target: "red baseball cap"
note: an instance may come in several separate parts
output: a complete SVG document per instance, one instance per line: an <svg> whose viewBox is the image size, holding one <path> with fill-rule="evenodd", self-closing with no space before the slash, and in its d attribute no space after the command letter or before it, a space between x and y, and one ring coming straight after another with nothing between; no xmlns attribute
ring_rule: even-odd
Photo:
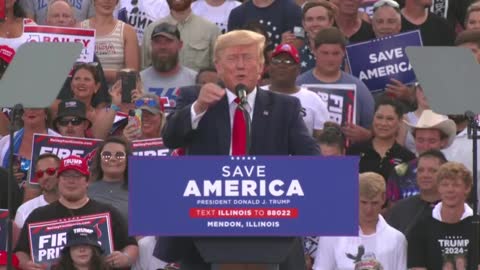
<svg viewBox="0 0 480 270"><path fill-rule="evenodd" d="M294 60L297 64L300 63L300 57L297 49L293 46L289 44L279 44L274 50L272 54L272 57L274 57L282 53L286 53L290 55Z"/></svg>
<svg viewBox="0 0 480 270"><path fill-rule="evenodd" d="M0 250L0 266L8 265L7 264L7 252L3 250ZM19 261L16 255L14 254L12 254L12 264L14 268L20 270L19 265Z"/></svg>
<svg viewBox="0 0 480 270"><path fill-rule="evenodd" d="M61 160L61 162L60 166L58 170L58 175L60 175L64 172L68 170L74 170L78 172L87 177L89 177L90 174L87 160L78 156L73 156L73 155Z"/></svg>
<svg viewBox="0 0 480 270"><path fill-rule="evenodd" d="M7 64L11 63L12 60L15 55L15 50L10 47L5 45L1 45L0 48L0 59L3 59Z"/></svg>

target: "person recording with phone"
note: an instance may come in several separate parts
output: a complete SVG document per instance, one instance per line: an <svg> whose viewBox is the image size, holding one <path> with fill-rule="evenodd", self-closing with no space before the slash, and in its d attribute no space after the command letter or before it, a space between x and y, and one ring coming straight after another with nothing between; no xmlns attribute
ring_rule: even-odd
<svg viewBox="0 0 480 270"><path fill-rule="evenodd" d="M129 141L143 139L152 139L161 137L161 130L165 122L165 113L164 104L160 100L158 96L152 93L146 93L135 101L135 105L136 109L141 111L141 121L137 123L130 121L129 122L123 131L124 137Z"/></svg>
<svg viewBox="0 0 480 270"><path fill-rule="evenodd" d="M320 155L319 148L310 134L302 118L300 102L297 98L260 89L257 84L263 70L264 60L263 56L264 36L248 30L235 30L222 35L217 39L214 50L214 61L220 79L225 86L209 83L200 86L180 89L176 109L168 118L163 133L164 145L171 149L184 148L187 155L231 155L235 156L256 155ZM209 269L209 265L203 261L190 238L159 238L154 255L165 261L180 261L182 269ZM295 239L291 252L280 269L304 269L305 264L301 239ZM248 122L251 118L251 129L247 135Z"/></svg>

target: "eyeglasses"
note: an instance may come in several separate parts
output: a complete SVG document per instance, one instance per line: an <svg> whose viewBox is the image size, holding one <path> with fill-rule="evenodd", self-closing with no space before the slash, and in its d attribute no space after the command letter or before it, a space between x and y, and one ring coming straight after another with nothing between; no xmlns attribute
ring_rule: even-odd
<svg viewBox="0 0 480 270"><path fill-rule="evenodd" d="M276 65L280 64L293 65L297 63L294 60L288 59L272 58L271 61L271 63Z"/></svg>
<svg viewBox="0 0 480 270"><path fill-rule="evenodd" d="M35 172L35 176L37 179L42 178L46 173L49 177L50 176L56 175L55 174L57 170L57 168L48 168L44 170L39 170Z"/></svg>
<svg viewBox="0 0 480 270"><path fill-rule="evenodd" d="M106 160L104 161L109 161L114 155L117 160L124 160L126 157L126 153L121 151L113 153L109 151L103 151L101 154L102 159Z"/></svg>
<svg viewBox="0 0 480 270"><path fill-rule="evenodd" d="M137 109L138 108L145 105L151 107L158 107L158 101L152 98L140 98L135 101L135 105Z"/></svg>
<svg viewBox="0 0 480 270"><path fill-rule="evenodd" d="M65 127L63 126L68 126L69 122L70 123L74 126L77 126L81 124L84 120L80 118L74 118L70 119L60 119L58 122L59 125Z"/></svg>
<svg viewBox="0 0 480 270"><path fill-rule="evenodd" d="M399 4L396 1L392 0L379 0L373 5L373 9L374 11L379 8L385 6L389 6L397 10L401 9L400 8Z"/></svg>

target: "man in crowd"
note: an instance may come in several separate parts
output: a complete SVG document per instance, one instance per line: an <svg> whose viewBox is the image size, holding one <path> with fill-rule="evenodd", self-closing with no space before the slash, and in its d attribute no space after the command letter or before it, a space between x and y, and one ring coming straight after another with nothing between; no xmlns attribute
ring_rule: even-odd
<svg viewBox="0 0 480 270"><path fill-rule="evenodd" d="M152 64L151 53L151 40L152 33L156 26L162 23L169 23L177 26L183 41L183 46L180 52L180 63L183 65L196 71L211 66L213 61L213 48L215 41L220 33L219 28L214 24L192 13L191 6L192 0L167 0L170 10L169 15L149 25L145 30L143 38L142 53L142 68L146 68Z"/></svg>
<svg viewBox="0 0 480 270"><path fill-rule="evenodd" d="M47 21L49 5L51 5L56 2L64 2L70 5L70 2L73 4L71 6L74 12L74 19L79 22L94 16L95 12L94 5L94 1L88 0L81 0L71 1L67 2L67 0L40 1L32 0L19 0L20 4L25 11L28 17L34 20L37 24L44 25Z"/></svg>
<svg viewBox="0 0 480 270"><path fill-rule="evenodd" d="M406 236L407 236L416 223L420 220L431 215L431 211L440 198L438 192L436 182L436 174L441 165L447 162L442 152L436 149L423 152L418 158L417 175L416 180L420 194L405 199L398 202L385 214L385 218L390 225L400 231Z"/></svg>
<svg viewBox="0 0 480 270"><path fill-rule="evenodd" d="M84 103L78 100L74 99L68 99L60 102L58 112L56 117L53 122L54 129L58 132L63 136L83 138L86 137L86 133L87 129L91 127L91 122L86 117L86 107Z"/></svg>
<svg viewBox="0 0 480 270"><path fill-rule="evenodd" d="M377 269L402 270L406 269L406 264L407 260L406 256L407 246L406 238L398 231L389 225L380 214L382 207L385 202L385 179L380 175L373 172L361 173L359 179L359 237L319 237L317 251L313 268L314 270L335 269Z"/></svg>
<svg viewBox="0 0 480 270"><path fill-rule="evenodd" d="M371 132L368 129L372 122L374 110L374 100L372 95L364 83L357 78L340 70L345 56L345 51L346 41L342 33L336 28L331 27L321 30L314 39L314 53L316 57L316 66L311 70L300 75L297 79L297 85L310 84L356 84L356 121L357 125L350 123L342 129L348 139L357 142L368 140L371 136Z"/></svg>
<svg viewBox="0 0 480 270"><path fill-rule="evenodd" d="M280 44L275 49L272 55L269 71L271 82L269 89L276 92L293 96L299 99L302 107L303 119L310 133L315 137L319 136L323 128L325 122L329 120L329 114L326 103L315 93L305 88L296 86L295 82L300 70L300 58L297 50L293 45L287 44Z"/></svg>
<svg viewBox="0 0 480 270"><path fill-rule="evenodd" d="M38 181L41 191L41 195L22 204L18 209L15 216L15 224L19 229L23 228L25 221L33 210L51 203L58 199L58 177L57 173L60 163L60 159L56 155L48 153L40 155L36 161L34 176L35 180Z"/></svg>
<svg viewBox="0 0 480 270"><path fill-rule="evenodd" d="M129 267L136 261L138 254L138 249L136 241L133 237L129 237L127 226L120 214L115 208L109 205L100 203L87 197L88 182L90 174L86 160L76 156L71 156L62 160L59 168L57 172L58 176L58 184L59 200L46 206L35 209L27 218L21 232L15 251L20 261L21 269L28 270L34 270L43 269L41 265L33 262L30 256L29 233L28 224L39 222L68 218L101 213L110 213L113 243L116 250L106 257L106 262L113 268L125 268Z"/></svg>
<svg viewBox="0 0 480 270"><path fill-rule="evenodd" d="M305 42L304 46L300 49L301 69L301 74L315 67L315 57L313 53L314 43L314 39L317 33L321 30L328 27L332 27L334 22L334 8L330 2L320 0L318 1L308 2L303 6L302 13L303 13L302 20L302 24L306 35Z"/></svg>
<svg viewBox="0 0 480 270"><path fill-rule="evenodd" d="M455 41L455 46L467 48L471 50L474 55L477 62L480 63L480 30L467 30L462 32L461 32L457 37Z"/></svg>
<svg viewBox="0 0 480 270"><path fill-rule="evenodd" d="M457 269L477 269L479 262L473 260L472 252L479 252L473 248L474 242L474 229L471 224L479 225L473 222L473 211L466 202L472 188L473 179L471 173L463 164L454 162L447 162L440 167L437 173L436 180L441 201L433 208L432 213L429 217L420 221L413 227L408 236L408 261L407 265L409 269L419 270L434 269L454 269L454 268L446 268L447 265L453 266Z"/></svg>
<svg viewBox="0 0 480 270"><path fill-rule="evenodd" d="M455 123L446 116L435 113L430 110L424 110L421 115L416 124L405 122L410 128L415 141L416 153L421 154L426 151L434 149L440 150L449 147L454 141L456 134L456 128ZM391 205L397 201L403 199L419 194L418 187L416 183L417 175L416 176L418 158L406 163L402 163L396 166L393 171L388 180L387 187L387 199Z"/></svg>
<svg viewBox="0 0 480 270"><path fill-rule="evenodd" d="M140 74L144 88L148 92L155 93L156 95L174 100L176 99L176 89L180 87L195 84L195 80L197 72L189 68L182 65L179 60L179 53L183 45L180 34L176 26L168 23L161 23L154 28L151 37L151 55L152 65L139 73Z"/></svg>
<svg viewBox="0 0 480 270"><path fill-rule="evenodd" d="M361 1L357 0L338 0L338 11L335 18L335 24L345 36L348 39L349 43L354 43L366 41L370 40L374 38L374 33L370 24L362 19L362 15L359 9Z"/></svg>
<svg viewBox="0 0 480 270"><path fill-rule="evenodd" d="M346 143L344 134L342 132L341 128L338 124L331 122L326 122L322 131L320 135L317 139L317 142L321 150L322 156L341 156L345 155L346 151Z"/></svg>
<svg viewBox="0 0 480 270"><path fill-rule="evenodd" d="M163 136L165 145L170 148L185 148L185 152L190 155L232 155L236 156L251 155L318 155L320 151L308 131L302 118L300 101L296 98L258 89L256 86L264 67L263 51L265 43L265 37L252 31L236 30L220 36L215 45L215 63L220 79L224 82L225 88L209 82L201 87L181 89L176 110L168 119ZM165 261L180 261L183 269L210 269L200 256L191 238L158 238L155 255ZM301 241L295 237L293 247L285 264L287 269L303 269L305 263ZM242 105L252 120L251 145L247 147L246 128L246 119L242 110L235 100L239 101L233 91L240 86L247 94Z"/></svg>
<svg viewBox="0 0 480 270"><path fill-rule="evenodd" d="M432 0L405 0L405 6L402 10L402 32L406 32L418 29L420 30L424 47L425 46L452 46L455 39L455 34L454 29L448 24L447 20L429 11L429 8L432 4Z"/></svg>

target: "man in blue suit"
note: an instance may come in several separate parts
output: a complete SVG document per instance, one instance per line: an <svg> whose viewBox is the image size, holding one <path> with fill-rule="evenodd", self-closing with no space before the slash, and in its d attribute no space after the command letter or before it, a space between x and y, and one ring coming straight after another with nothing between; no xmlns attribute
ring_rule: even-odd
<svg viewBox="0 0 480 270"><path fill-rule="evenodd" d="M169 116L163 132L163 141L168 148L184 148L188 155L320 155L319 148L309 133L303 121L299 100L293 97L259 89L256 85L264 69L263 53L265 38L261 35L250 31L236 30L220 36L216 42L214 50L214 59L219 78L224 82L225 87L210 83L197 87L182 88L179 93L175 112ZM211 265L203 261L192 238L159 237L154 255L165 261L180 261L181 269L198 270L209 270ZM248 151L242 152L236 145L240 142L245 143L245 138L238 139L237 105L234 90L240 84L244 84L247 94L244 107L251 119L251 142ZM265 238L264 241L280 241L287 239L291 240L290 252L286 259L280 266L280 270L300 270L305 269L302 241L298 238ZM224 269L242 269L233 267ZM273 250L265 250L261 253L268 252ZM252 237L251 241L259 240ZM247 256L255 254L244 254Z"/></svg>

